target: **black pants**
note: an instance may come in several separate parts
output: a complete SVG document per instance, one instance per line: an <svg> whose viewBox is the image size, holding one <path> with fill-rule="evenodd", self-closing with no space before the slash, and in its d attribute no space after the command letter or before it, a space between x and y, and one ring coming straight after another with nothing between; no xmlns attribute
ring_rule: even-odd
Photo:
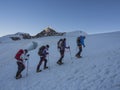
<svg viewBox="0 0 120 90"><path fill-rule="evenodd" d="M81 56L82 49L82 45L78 46L79 48L79 50L77 54L75 55L77 56Z"/></svg>
<svg viewBox="0 0 120 90"><path fill-rule="evenodd" d="M60 59L57 61L62 62L63 57L64 59L64 54L65 50L60 50Z"/></svg>
<svg viewBox="0 0 120 90"><path fill-rule="evenodd" d="M47 63L47 59L44 57L40 57L40 60L38 66L37 64L37 69L38 71L40 67L43 61L44 61L44 68L45 68Z"/></svg>
<svg viewBox="0 0 120 90"><path fill-rule="evenodd" d="M20 62L17 62L18 68L18 70L16 74L16 77L18 77L25 68L24 64Z"/></svg>

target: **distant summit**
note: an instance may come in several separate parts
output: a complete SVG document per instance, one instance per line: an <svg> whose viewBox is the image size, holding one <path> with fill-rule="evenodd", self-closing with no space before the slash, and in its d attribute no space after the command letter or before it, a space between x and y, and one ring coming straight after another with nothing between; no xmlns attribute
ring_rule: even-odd
<svg viewBox="0 0 120 90"><path fill-rule="evenodd" d="M35 37L37 38L47 36L61 36L65 33L61 33L57 32L53 29L49 27L45 28L42 32L38 33Z"/></svg>

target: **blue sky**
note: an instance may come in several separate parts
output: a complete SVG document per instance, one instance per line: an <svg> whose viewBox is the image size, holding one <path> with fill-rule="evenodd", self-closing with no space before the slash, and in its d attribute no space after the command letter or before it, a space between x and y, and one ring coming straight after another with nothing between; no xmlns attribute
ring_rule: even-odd
<svg viewBox="0 0 120 90"><path fill-rule="evenodd" d="M13 34L19 32L23 32L28 33L31 35L35 35L40 32L45 28L49 26L59 32L68 32L73 31L80 30L84 31L88 33L101 33L115 31L120 31L120 0L0 0L0 36L3 36L9 34Z"/></svg>

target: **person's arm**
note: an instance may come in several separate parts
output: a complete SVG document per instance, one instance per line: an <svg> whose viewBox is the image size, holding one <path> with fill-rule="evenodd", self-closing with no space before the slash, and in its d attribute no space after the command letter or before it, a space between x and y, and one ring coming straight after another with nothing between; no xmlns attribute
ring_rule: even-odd
<svg viewBox="0 0 120 90"><path fill-rule="evenodd" d="M69 49L70 47L71 46L66 46L66 42L65 41L64 46L65 48Z"/></svg>
<svg viewBox="0 0 120 90"><path fill-rule="evenodd" d="M43 53L46 57L47 54L49 54L47 49L45 49L44 48Z"/></svg>
<svg viewBox="0 0 120 90"><path fill-rule="evenodd" d="M21 58L24 62L24 60L28 60L29 58L29 54L23 54L20 56L20 60Z"/></svg>

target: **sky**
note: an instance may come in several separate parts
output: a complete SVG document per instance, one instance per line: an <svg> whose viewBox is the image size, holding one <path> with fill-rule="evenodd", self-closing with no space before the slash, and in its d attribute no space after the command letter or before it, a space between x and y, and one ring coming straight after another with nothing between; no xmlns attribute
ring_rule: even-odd
<svg viewBox="0 0 120 90"><path fill-rule="evenodd" d="M89 34L94 33L102 33L107 32L120 31L120 0L0 0L0 36L8 35L9 34L13 34L19 32L29 33L31 35L35 35L40 32L48 26L54 29L59 32L68 32L81 30Z"/></svg>

